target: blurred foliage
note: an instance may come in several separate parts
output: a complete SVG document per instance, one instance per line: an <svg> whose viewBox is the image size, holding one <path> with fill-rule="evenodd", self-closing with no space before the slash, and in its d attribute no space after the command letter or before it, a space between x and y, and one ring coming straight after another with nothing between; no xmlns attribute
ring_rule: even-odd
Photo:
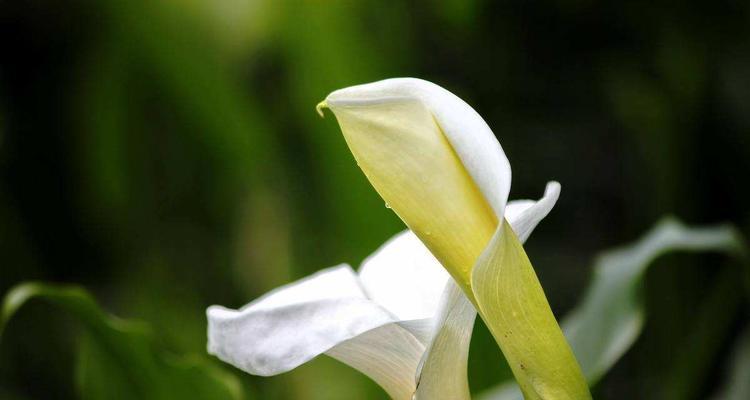
<svg viewBox="0 0 750 400"><path fill-rule="evenodd" d="M35 283L25 283L14 287L6 296L0 316L0 334L13 316L23 305L32 300L41 299L51 303L77 318L87 333L79 349L76 371L79 396L85 399L108 399L114 397L126 399L186 399L238 400L244 398L238 379L214 367L201 358L185 359L159 351L156 347L154 336L147 325L133 321L120 320L104 313L85 290L75 287L58 287Z"/></svg>
<svg viewBox="0 0 750 400"><path fill-rule="evenodd" d="M332 89L393 76L418 76L441 84L471 103L494 129L514 167L513 198L535 197L549 178L562 182L563 192L557 207L526 247L557 316L573 307L587 278L588 255L636 236L664 214L674 213L692 224L731 221L747 234L750 223L746 205L750 150L750 5L742 2L434 1L383 4L373 1L162 0L0 2L0 38L5 53L0 63L0 292L28 279L82 284L115 314L147 321L175 354L205 352L205 307L210 304L241 305L275 286L345 260L356 264L402 226L367 183L348 152L333 119L319 120L313 106ZM702 266L715 258L671 256L659 262L680 268L652 268L646 273L644 291L648 322L635 346L595 388L596 398L663 398L658 389L690 380L691 393L675 392L675 398L704 398L724 380L722 367L748 316L748 305L737 297L742 280ZM75 398L72 345L76 330L66 319L33 304L9 326L0 345L0 396L7 398ZM362 375L323 357L286 375L266 379L237 374L249 392L263 398L350 399L383 398L383 393ZM472 346L470 371L475 392L496 384L503 361L487 330L479 325Z"/></svg>
<svg viewBox="0 0 750 400"><path fill-rule="evenodd" d="M746 328L735 347L736 351L732 356L731 362L729 366L728 377L722 388L712 399L735 400L747 399L750 395L750 328Z"/></svg>

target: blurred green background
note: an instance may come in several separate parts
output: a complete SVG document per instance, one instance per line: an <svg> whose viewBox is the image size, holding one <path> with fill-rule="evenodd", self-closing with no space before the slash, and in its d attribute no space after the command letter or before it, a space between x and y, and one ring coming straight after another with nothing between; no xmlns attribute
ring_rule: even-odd
<svg viewBox="0 0 750 400"><path fill-rule="evenodd" d="M397 76L418 76L446 87L473 105L495 131L513 166L512 198L537 198L551 178L562 182L561 201L526 246L556 315L572 308L588 281L592 257L597 251L634 240L665 214L674 214L690 224L732 221L747 237L750 221L747 209L750 148L750 3L739 1L657 1L599 2L583 0L497 2L464 0L395 2L357 1L184 0L72 1L33 0L0 2L0 294L24 279L83 284L112 314L151 322L164 345L177 353L205 354L205 307L215 303L237 308L272 288L342 261L355 265L403 226L369 185L347 149L334 118L320 119L313 106L335 88ZM740 279L727 278L722 258L669 256L648 273L645 290L648 314L646 329L634 348L594 390L595 397L615 399L705 398L723 379L726 360L749 311L741 299ZM35 303L13 320L0 343L0 397L77 399L74 372L78 326L55 308ZM270 378L257 378L226 367L241 379L248 399L381 399L386 395L363 375L324 356L290 373ZM480 322L471 348L470 374L473 391L491 387L499 378L492 372L504 360Z"/></svg>

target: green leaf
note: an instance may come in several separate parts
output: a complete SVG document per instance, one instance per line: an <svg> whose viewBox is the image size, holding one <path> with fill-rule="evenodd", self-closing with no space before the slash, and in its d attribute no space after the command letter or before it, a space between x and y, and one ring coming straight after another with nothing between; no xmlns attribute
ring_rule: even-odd
<svg viewBox="0 0 750 400"><path fill-rule="evenodd" d="M582 300L562 322L563 330L579 362L589 384L594 385L635 342L641 331L644 323L644 311L639 289L645 272L651 263L661 255L674 251L717 251L739 256L745 247L738 233L730 225L704 228L689 228L674 219L665 219L659 223L648 233L634 244L601 254L595 262L593 280ZM490 400L516 399L521 396L513 382L506 382L484 393L479 399Z"/></svg>
<svg viewBox="0 0 750 400"><path fill-rule="evenodd" d="M750 326L748 326L740 338L732 353L733 355L730 361L730 367L726 381L721 389L713 398L716 400L745 400L750 398Z"/></svg>
<svg viewBox="0 0 750 400"><path fill-rule="evenodd" d="M85 332L79 351L77 375L81 398L86 399L108 399L112 398L133 399L217 399L238 400L243 398L241 387L235 377L213 366L208 360L197 357L179 357L157 349L153 335L145 323L123 320L105 313L85 290L76 286L57 286L40 283L23 283L10 290L4 300L0 317L0 336L12 317L23 305L34 299L43 300L66 311L80 322Z"/></svg>
<svg viewBox="0 0 750 400"><path fill-rule="evenodd" d="M551 310L540 283L521 244L507 220L478 261L472 273L472 286L480 314L495 338L511 368L525 399L583 399L592 398L580 368Z"/></svg>

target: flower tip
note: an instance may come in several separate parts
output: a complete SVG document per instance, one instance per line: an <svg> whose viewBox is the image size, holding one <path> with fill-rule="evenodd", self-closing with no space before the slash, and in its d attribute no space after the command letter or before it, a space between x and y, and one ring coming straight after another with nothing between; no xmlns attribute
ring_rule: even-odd
<svg viewBox="0 0 750 400"><path fill-rule="evenodd" d="M554 181L551 181L547 182L545 189L545 194L547 195L551 195L555 193L558 197L561 190L561 184L557 181L552 180Z"/></svg>
<svg viewBox="0 0 750 400"><path fill-rule="evenodd" d="M323 118L325 117L323 109L328 108L328 105L326 101L326 100L324 100L322 101L316 105L316 110L319 115Z"/></svg>

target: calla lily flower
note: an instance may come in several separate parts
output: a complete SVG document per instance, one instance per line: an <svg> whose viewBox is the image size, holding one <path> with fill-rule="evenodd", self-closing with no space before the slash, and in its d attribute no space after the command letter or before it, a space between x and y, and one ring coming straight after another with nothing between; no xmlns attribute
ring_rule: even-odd
<svg viewBox="0 0 750 400"><path fill-rule="evenodd" d="M275 290L238 310L215 306L208 308L208 351L223 360L251 374L267 376L286 372L322 354L326 354L359 370L377 382L394 400L444 399L461 400L470 398L467 377L467 362L470 339L476 314L473 306L434 256L411 231L407 230L395 236L364 261L357 272L347 265L332 267ZM508 203L505 217L524 240L553 207L559 195L560 185L551 181L540 201L522 200Z"/></svg>
<svg viewBox="0 0 750 400"><path fill-rule="evenodd" d="M336 116L346 141L358 164L378 193L447 270L467 297L474 305L494 336L511 368L522 392L527 399L587 399L591 396L580 368L552 312L533 268L521 244L522 233L520 228L507 223L506 210L511 181L511 168L505 153L490 128L476 111L452 93L430 82L411 78L397 78L336 90L318 105L318 111L328 107Z"/></svg>

